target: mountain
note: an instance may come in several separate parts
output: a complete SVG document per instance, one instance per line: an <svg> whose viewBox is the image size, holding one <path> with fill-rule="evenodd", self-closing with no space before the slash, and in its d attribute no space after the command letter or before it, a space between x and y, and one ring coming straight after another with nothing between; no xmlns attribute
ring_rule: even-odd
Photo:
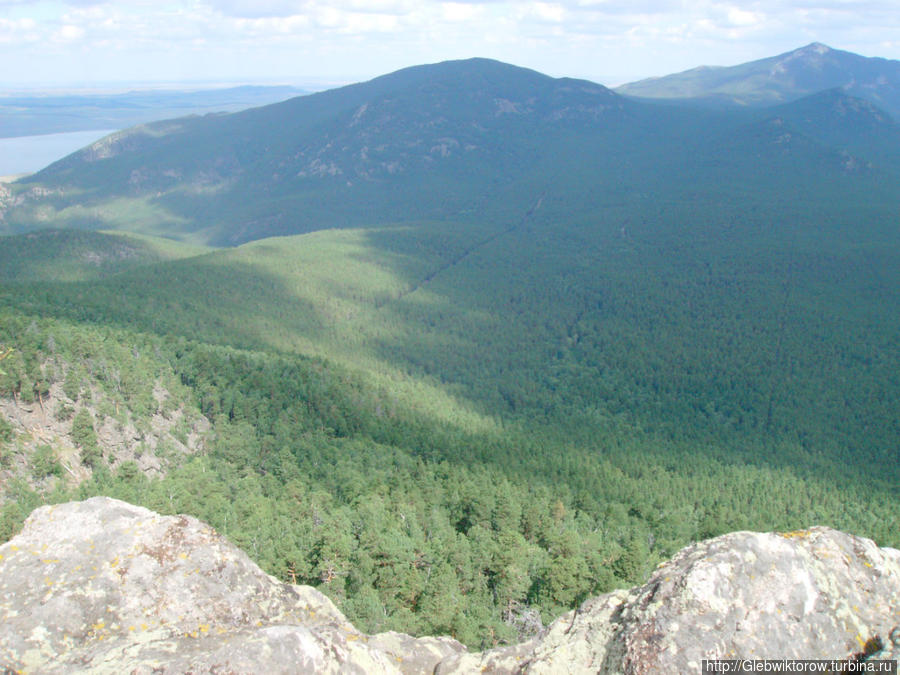
<svg viewBox="0 0 900 675"><path fill-rule="evenodd" d="M739 135L746 118L725 112L689 110L631 101L591 82L550 77L495 61L477 59L410 68L367 82L230 115L208 118L185 118L152 124L112 135L8 188L14 193L0 217L8 233L42 226L121 229L215 245L232 245L260 238L332 228L434 221L488 225L501 232L542 200L542 208L564 218L571 208L590 210L592 204L627 201L651 192L664 199L698 187L709 192L732 192L736 183L712 168L718 137ZM804 183L846 182L845 167L829 159L836 149L811 142L788 179ZM775 181L771 167L761 170L755 147L736 155L741 176L753 176L754 199L784 190L784 174Z"/></svg>
<svg viewBox="0 0 900 675"><path fill-rule="evenodd" d="M507 216L510 200L536 202L540 187L532 185L560 149L588 125L598 130L603 138L614 138L630 104L599 85L573 80L556 80L528 70L480 59L407 69L363 84L293 99L284 103L222 117L174 120L115 134L33 176L30 183L51 190L55 222L94 227L101 221L112 227L135 228L135 213L144 212L144 232L194 238L220 244L331 227L453 216L479 209L493 219ZM11 219L23 224L35 214L27 211ZM83 208L103 204L93 216Z"/></svg>
<svg viewBox="0 0 900 675"><path fill-rule="evenodd" d="M848 95L839 89L831 89L811 95L790 103L768 108L767 113L788 124L797 131L827 146L874 161L881 166L887 168L900 167L900 123L868 100Z"/></svg>
<svg viewBox="0 0 900 675"><path fill-rule="evenodd" d="M769 534L738 532L691 545L660 566L645 585L588 599L528 642L472 653L451 637L414 638L394 631L369 636L355 628L327 598L313 588L280 582L263 573L248 557L204 523L187 516L164 516L114 499L96 498L35 510L18 536L0 547L0 577L7 591L0 603L0 653L5 667L15 671L65 672L73 669L110 672L242 672L491 673L564 672L568 673L691 672L703 659L831 659L847 669L873 659L888 661L900 654L900 632L896 611L900 603L900 551L878 548L872 541L824 528Z"/></svg>
<svg viewBox="0 0 900 675"><path fill-rule="evenodd" d="M777 56L730 67L716 67L704 66L676 74L630 83L617 88L617 93L638 98L700 102L710 105L766 106L790 101L826 90L838 88L850 95L866 100L887 111L896 119L900 119L900 62L881 58L870 58L831 48L818 42Z"/></svg>

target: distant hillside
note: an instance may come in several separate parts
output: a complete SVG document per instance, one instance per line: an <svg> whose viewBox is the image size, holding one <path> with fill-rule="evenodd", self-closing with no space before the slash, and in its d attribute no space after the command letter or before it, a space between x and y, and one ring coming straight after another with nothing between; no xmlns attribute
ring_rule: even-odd
<svg viewBox="0 0 900 675"><path fill-rule="evenodd" d="M811 190L809 197L818 195L829 172L839 172L845 176L864 177L865 190L891 190L900 178L900 125L885 112L868 101L850 96L839 90L833 89L777 106L761 109L744 123L727 129L725 133L712 133L708 135L709 147L702 155L718 165L721 172L730 167L728 175L744 184L758 180L750 169L752 165L765 166L773 173L762 182L771 178L784 189L791 183L805 183ZM820 166L811 166L816 161Z"/></svg>
<svg viewBox="0 0 900 675"><path fill-rule="evenodd" d="M839 89L831 89L779 106L771 108L767 112L800 132L821 143L856 157L848 160L855 162L861 157L897 174L897 169L900 165L900 124L886 112L867 100L848 95Z"/></svg>
<svg viewBox="0 0 900 675"><path fill-rule="evenodd" d="M24 186L41 185L39 201L49 209L21 209L6 218L13 228L27 227L37 218L56 225L123 228L217 243L239 243L260 237L376 222L479 214L494 219L509 217L535 198L550 174L559 172L551 163L589 128L622 147L622 123L633 106L600 85L575 80L556 80L529 70L480 59L407 69L364 83L218 118L186 118L140 127L109 137L31 177ZM625 136L641 131L632 124Z"/></svg>
<svg viewBox="0 0 900 675"><path fill-rule="evenodd" d="M44 230L16 236L0 237L0 283L17 283L35 281L79 281L107 276L140 266L163 261L198 255L208 249L167 240L124 233L107 233L72 230Z"/></svg>
<svg viewBox="0 0 900 675"><path fill-rule="evenodd" d="M696 111L632 101L590 82L554 78L484 58L410 68L360 84L225 116L169 120L114 134L12 186L4 213L0 194L0 225L9 233L41 226L120 229L220 245L336 227L353 227L427 221L480 223L502 231L516 222L546 194L542 209L556 209L559 217L594 204L630 202L647 194L676 198L687 191L732 195L735 189L749 191L755 199L777 198L791 184L804 193L834 193L836 185L851 180L843 162L834 160L841 149L816 140L793 151L789 174L779 173L760 159L767 153L752 145L728 159L737 173L726 176L716 166L722 138L737 137L749 117L726 111Z"/></svg>
<svg viewBox="0 0 900 675"><path fill-rule="evenodd" d="M900 61L866 57L814 43L802 48L776 56L731 67L717 67L703 66L680 73L626 84L616 89L619 94L650 99L689 100L715 105L765 106L789 101L829 89L839 88L846 93L869 101L887 111L896 118L900 118Z"/></svg>

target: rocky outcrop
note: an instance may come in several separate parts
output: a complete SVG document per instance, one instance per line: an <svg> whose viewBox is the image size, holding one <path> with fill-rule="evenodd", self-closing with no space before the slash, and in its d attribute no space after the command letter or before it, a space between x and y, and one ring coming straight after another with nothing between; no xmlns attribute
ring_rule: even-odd
<svg viewBox="0 0 900 675"><path fill-rule="evenodd" d="M355 629L324 595L311 588L284 584L265 574L243 553L202 522L185 516L165 516L113 499L98 497L86 501L39 508L30 516L21 534L0 548L0 666L26 672L165 673L418 672L432 670L437 662L463 647L449 638L414 639L389 633L369 638Z"/></svg>
<svg viewBox="0 0 900 675"><path fill-rule="evenodd" d="M701 658L846 658L867 651L896 658L900 649L900 551L879 548L871 541L823 528L785 534L734 533L688 547L658 569L644 586L593 598L527 643L472 655L451 638L415 638L395 633L368 636L356 630L326 597L311 588L284 584L263 573L249 558L201 522L187 516L163 516L110 498L94 499L35 510L18 536L0 547L0 670L49 673L89 672L174 673L342 672L377 673L576 673L580 672L629 673L698 672Z"/></svg>
<svg viewBox="0 0 900 675"><path fill-rule="evenodd" d="M115 470L125 462L133 461L140 471L151 478L163 475L182 458L202 449L210 424L206 418L183 404L166 407L166 400L172 396L158 381L152 385L152 393L157 409L152 415L140 416L125 408L121 416L112 414L113 408L118 412L118 404L98 386L90 386L84 395L75 400L66 395L63 384L55 381L40 399L27 403L18 398L0 397L0 422L5 421L12 429L15 449L0 467L0 506L11 497L5 488L17 479L25 481L34 489L47 494L61 483L75 486L92 476L92 470L85 465L83 451L79 448L73 433L73 421L76 411L85 408L90 413L96 434L97 449L109 467ZM45 458L51 463L50 470L42 474L38 469L36 458L42 446L49 446L50 453ZM54 361L45 366L61 370L71 365ZM55 473L51 466L58 463L58 469ZM110 414L102 413L106 407Z"/></svg>
<svg viewBox="0 0 900 675"><path fill-rule="evenodd" d="M472 655L454 655L443 662L437 672L442 674L480 671L551 673L577 672L610 673L700 673L702 659L852 659L866 653L875 658L898 658L900 645L900 551L877 547L872 541L823 527L788 533L733 533L687 547L657 569L643 586L594 598L552 624L547 632L529 644Z"/></svg>

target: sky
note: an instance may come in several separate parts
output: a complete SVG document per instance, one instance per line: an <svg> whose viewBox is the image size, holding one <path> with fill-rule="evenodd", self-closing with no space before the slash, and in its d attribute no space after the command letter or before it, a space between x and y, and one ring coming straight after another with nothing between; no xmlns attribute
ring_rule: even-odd
<svg viewBox="0 0 900 675"><path fill-rule="evenodd" d="M778 54L815 42L865 55L900 59L900 11L895 0L569 0L530 2L495 0L434 1L430 0L57 0L0 0L0 93L27 88L89 88L121 83L276 83L325 86L365 80L406 66L477 56L494 58L556 76L582 77L611 86L651 76L663 75L701 65L732 65Z"/></svg>

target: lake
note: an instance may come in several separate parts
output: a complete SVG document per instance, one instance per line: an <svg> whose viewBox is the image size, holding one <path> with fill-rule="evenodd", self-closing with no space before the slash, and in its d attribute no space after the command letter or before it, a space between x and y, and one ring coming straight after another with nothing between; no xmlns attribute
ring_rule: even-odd
<svg viewBox="0 0 900 675"><path fill-rule="evenodd" d="M7 138L0 138L0 176L35 172L77 150L82 148L111 133L116 130L96 130Z"/></svg>

